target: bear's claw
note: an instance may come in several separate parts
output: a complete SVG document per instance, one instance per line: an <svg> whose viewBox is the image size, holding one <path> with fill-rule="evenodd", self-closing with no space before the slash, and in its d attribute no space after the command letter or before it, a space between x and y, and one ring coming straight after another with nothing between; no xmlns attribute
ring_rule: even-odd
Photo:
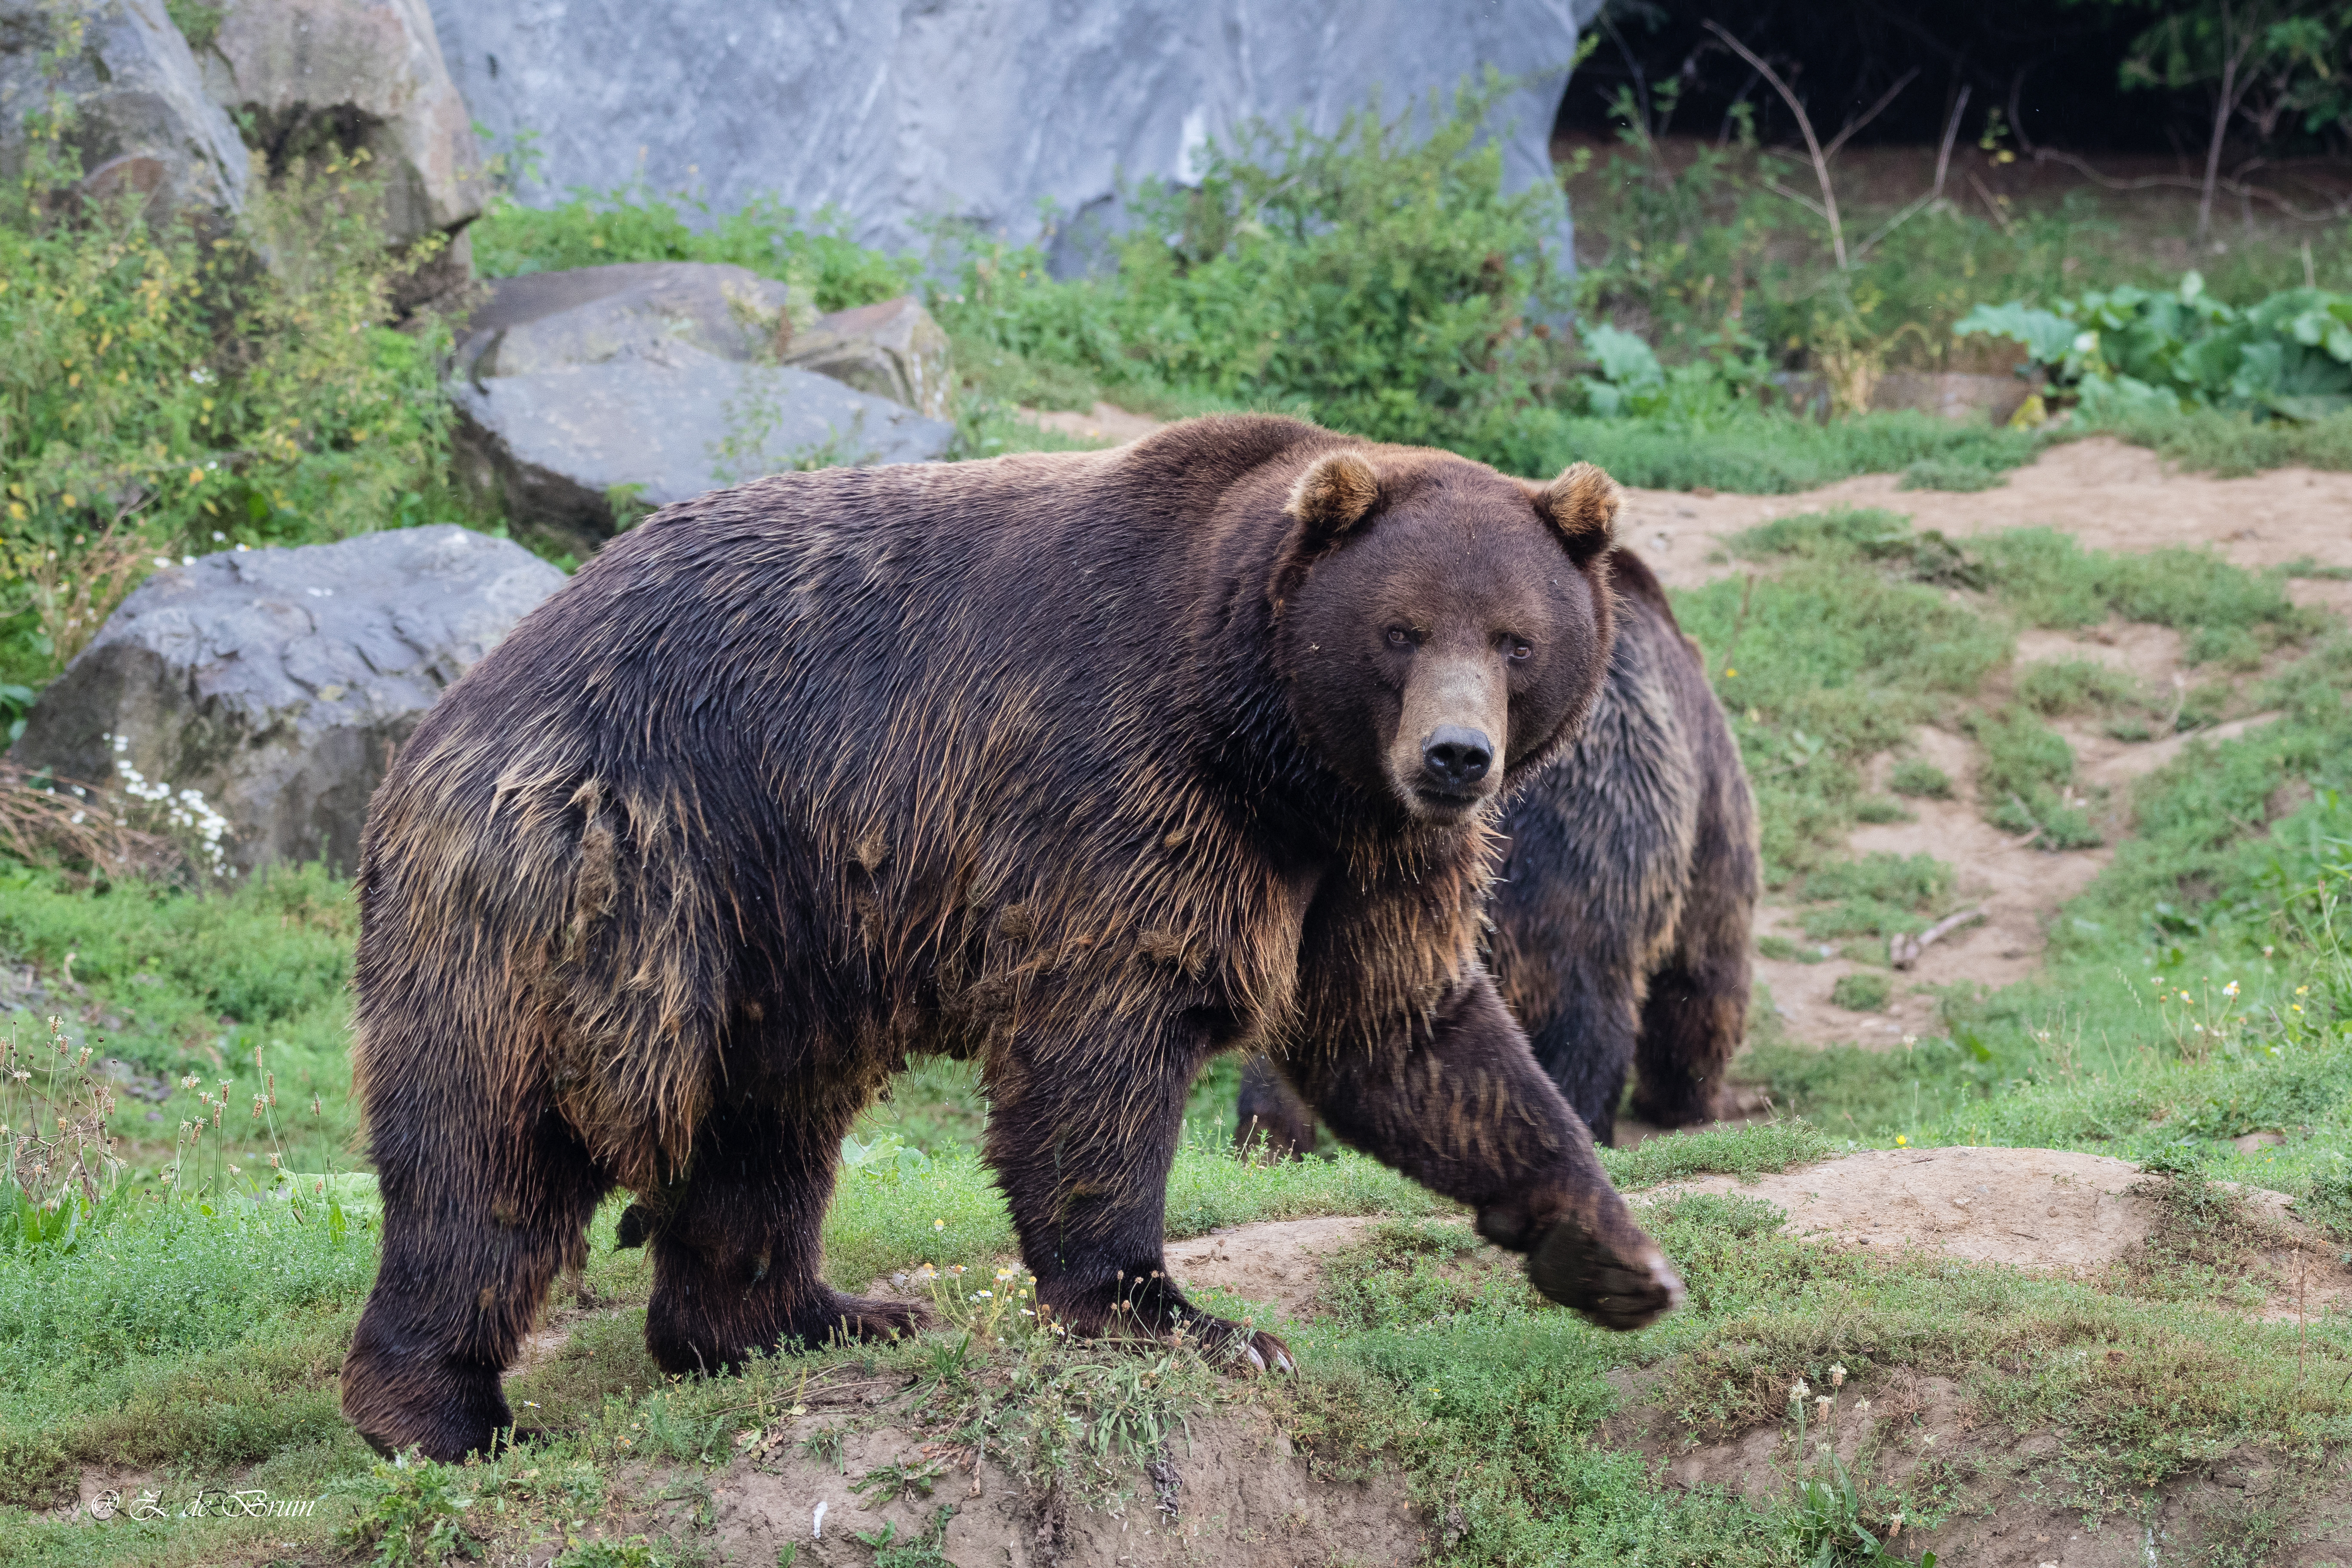
<svg viewBox="0 0 2352 1568"><path fill-rule="evenodd" d="M1549 1298L1576 1310L1599 1326L1622 1331L1641 1328L1676 1308L1684 1298L1684 1286L1677 1273L1654 1246L1646 1244L1631 1256L1608 1247L1596 1237L1570 1225L1554 1225L1528 1254L1528 1271L1530 1281Z"/></svg>

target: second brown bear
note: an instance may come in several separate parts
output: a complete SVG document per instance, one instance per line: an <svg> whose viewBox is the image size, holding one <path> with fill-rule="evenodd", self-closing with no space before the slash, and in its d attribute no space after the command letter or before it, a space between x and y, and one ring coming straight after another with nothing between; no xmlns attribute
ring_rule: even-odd
<svg viewBox="0 0 2352 1568"><path fill-rule="evenodd" d="M1600 1143L1610 1142L1629 1072L1635 1074L1634 1115L1664 1127L1689 1125L1714 1116L1726 1069L1742 1040L1751 984L1748 950L1759 879L1755 808L1730 728L1706 682L1700 655L1682 634L1659 583L1636 555L1613 551L1610 575L1618 595L1615 643L1604 683L1579 740L1516 797L1499 825L1509 847L1490 900L1489 967L1543 1066ZM1288 1154L1313 1148L1316 1120L1261 1056L1244 1067L1236 1136Z"/></svg>

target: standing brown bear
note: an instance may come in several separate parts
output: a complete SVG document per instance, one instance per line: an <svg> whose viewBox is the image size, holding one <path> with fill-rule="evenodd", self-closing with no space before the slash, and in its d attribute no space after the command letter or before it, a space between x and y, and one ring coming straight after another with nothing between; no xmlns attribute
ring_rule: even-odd
<svg viewBox="0 0 2352 1568"><path fill-rule="evenodd" d="M1272 1047L1338 1135L1474 1209L1483 1235L1528 1255L1534 1283L1601 1324L1632 1329L1673 1307L1680 1281L1601 1173L1586 1131L1533 1057L1477 957L1496 802L1583 721L1609 657L1614 486L1586 464L1542 488L1436 451L1363 444L1281 417L1196 420L1115 451L779 476L665 510L609 547L440 700L377 793L362 853L355 1065L385 1201L382 1269L342 1373L344 1411L374 1444L452 1459L509 1420L499 1383L557 1270L582 1258L592 1209L617 1184L646 1204L655 1269L647 1345L667 1370L720 1369L751 1350L910 1327L908 1308L839 1296L820 1280L820 1226L845 1129L913 1052L974 1057L993 1105L986 1146L1043 1301L1076 1331L1182 1329L1264 1365L1286 1360L1280 1342L1200 1312L1164 1275L1162 1208L1188 1083L1213 1052Z"/></svg>
<svg viewBox="0 0 2352 1568"><path fill-rule="evenodd" d="M1492 893L1487 964L1543 1066L1599 1142L1610 1142L1629 1072L1638 1068L1633 1110L1643 1119L1668 1128L1706 1121L1715 1113L1725 1072L1743 1037L1751 981L1748 946L1759 888L1756 815L1734 735L1654 574L1631 552L1612 551L1607 564L1617 593L1614 643L1606 677L1588 721L1554 763L1516 793L1498 825L1508 845ZM1313 1146L1315 1118L1261 1055L1244 1068L1236 1136L1289 1154Z"/></svg>

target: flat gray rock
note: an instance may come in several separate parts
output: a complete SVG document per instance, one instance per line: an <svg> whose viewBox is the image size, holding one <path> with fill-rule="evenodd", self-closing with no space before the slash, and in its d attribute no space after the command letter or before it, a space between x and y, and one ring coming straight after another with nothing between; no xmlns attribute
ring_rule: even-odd
<svg viewBox="0 0 2352 1568"><path fill-rule="evenodd" d="M363 535L333 544L217 553L157 572L131 595L38 700L9 759L28 768L157 798L193 789L227 825L221 866L234 875L273 862L323 858L344 872L354 868L370 795L397 747L436 698L565 580L562 572L517 545L449 524Z"/></svg>
<svg viewBox="0 0 2352 1568"><path fill-rule="evenodd" d="M84 187L101 197L135 190L147 197L150 220L177 213L226 216L241 209L247 178L247 153L227 115L205 96L195 60L160 0L0 0L0 178L16 179L27 148L24 120L58 93L72 101L78 119L67 141L80 154Z"/></svg>
<svg viewBox="0 0 2352 1568"><path fill-rule="evenodd" d="M430 0L446 57L460 92L497 143L529 130L544 162L530 199L557 201L570 186L606 189L637 177L656 191L696 190L722 212L768 192L805 214L836 205L866 244L919 249L924 219L951 216L1024 241L1042 232L1041 201L1060 214L1058 271L1086 264L1087 234L1116 224L1119 184L1156 177L1191 184L1203 143L1255 117L1286 124L1295 113L1326 132L1379 88L1390 116L1491 66L1527 83L1496 110L1509 190L1554 185L1548 142L1589 0L1134 0L1082 5L1008 5L997 0L812 0L788 6L684 0Z"/></svg>

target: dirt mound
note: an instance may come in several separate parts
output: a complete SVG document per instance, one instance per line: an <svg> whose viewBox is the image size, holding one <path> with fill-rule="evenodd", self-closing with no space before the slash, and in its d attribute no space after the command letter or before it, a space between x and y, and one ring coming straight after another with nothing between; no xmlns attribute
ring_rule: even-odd
<svg viewBox="0 0 2352 1568"><path fill-rule="evenodd" d="M1133 1471L1115 1500L1090 1508L1055 1493L1034 1493L997 1463L951 1445L926 1442L894 1426L860 1430L846 1421L788 1420L752 1436L741 1459L713 1485L716 1558L724 1562L779 1562L795 1546L794 1563L867 1567L883 1542L904 1545L932 1534L938 1552L950 1563L1043 1568L1056 1564L1149 1564L1218 1562L1307 1568L1339 1561L1369 1565L1412 1563L1423 1555L1423 1523L1393 1474L1364 1483L1318 1481L1285 1436L1262 1415L1241 1410L1196 1418L1148 1468ZM824 1433L838 1434L837 1458L815 1458L808 1440ZM868 1484L877 1476L918 1478L894 1486Z"/></svg>

